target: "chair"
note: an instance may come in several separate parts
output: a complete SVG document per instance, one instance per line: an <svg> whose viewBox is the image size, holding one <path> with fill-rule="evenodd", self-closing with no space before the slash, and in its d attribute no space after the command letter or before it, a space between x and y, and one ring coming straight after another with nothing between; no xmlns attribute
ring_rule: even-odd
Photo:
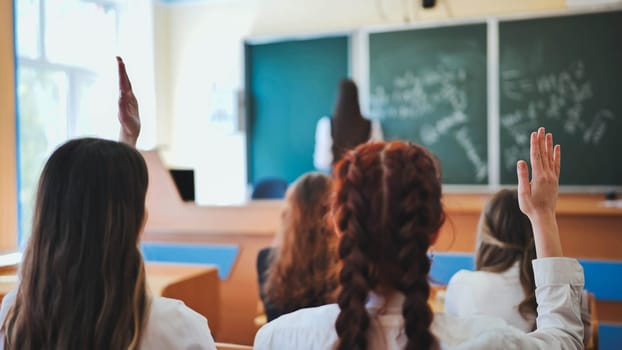
<svg viewBox="0 0 622 350"><path fill-rule="evenodd" d="M215 344L217 350L253 350L252 346L243 345L227 343L216 342Z"/></svg>
<svg viewBox="0 0 622 350"><path fill-rule="evenodd" d="M599 350L599 337L598 330L599 324L596 306L596 301L595 297L593 293L588 293L589 306L589 310L591 314L591 325L590 323L591 331L591 336L588 340L585 345L586 350Z"/></svg>
<svg viewBox="0 0 622 350"><path fill-rule="evenodd" d="M251 197L253 199L280 199L284 198L288 185L287 181L280 178L270 177L261 179L255 184Z"/></svg>

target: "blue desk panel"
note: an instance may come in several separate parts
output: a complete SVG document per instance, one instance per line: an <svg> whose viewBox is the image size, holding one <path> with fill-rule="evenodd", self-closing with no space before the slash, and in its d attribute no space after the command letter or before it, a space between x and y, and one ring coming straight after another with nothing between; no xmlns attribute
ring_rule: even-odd
<svg viewBox="0 0 622 350"><path fill-rule="evenodd" d="M231 271L239 252L239 247L235 245L215 245L193 244L157 243L143 243L141 246L145 260L151 262L160 262L183 263L206 265L213 265L218 266L219 279L227 279Z"/></svg>

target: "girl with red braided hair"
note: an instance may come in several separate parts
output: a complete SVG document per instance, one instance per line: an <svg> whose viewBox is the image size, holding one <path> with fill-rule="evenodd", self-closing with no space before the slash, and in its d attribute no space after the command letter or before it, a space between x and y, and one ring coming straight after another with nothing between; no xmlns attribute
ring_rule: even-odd
<svg viewBox="0 0 622 350"><path fill-rule="evenodd" d="M340 290L336 304L304 309L285 315L261 328L255 339L255 349L513 349L582 349L583 329L579 304L584 282L583 270L575 259L563 258L555 214L560 166L560 146L553 147L552 135L541 129L531 134L531 155L532 177L530 182L526 161L517 163L519 205L522 211L529 219L533 228L537 257L533 262L537 304L537 330L527 334L496 318L483 316L462 318L433 313L427 302L430 291L428 280L430 264L426 251L435 241L444 219L441 197L440 172L433 156L421 146L399 142L365 144L346 154L335 170L336 185L332 210L337 231L340 236L339 255L342 265L339 278Z"/></svg>

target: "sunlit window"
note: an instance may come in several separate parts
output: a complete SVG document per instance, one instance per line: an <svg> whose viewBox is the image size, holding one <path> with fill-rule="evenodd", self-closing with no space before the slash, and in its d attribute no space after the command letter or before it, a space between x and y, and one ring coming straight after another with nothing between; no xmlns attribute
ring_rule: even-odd
<svg viewBox="0 0 622 350"><path fill-rule="evenodd" d="M16 1L17 27L17 47L20 57L35 58L39 56L39 35L40 27L39 4L39 0L21 0Z"/></svg>
<svg viewBox="0 0 622 350"><path fill-rule="evenodd" d="M24 243L29 235L37 183L43 165L53 150L69 138L91 135L113 138L119 127L110 116L115 114L115 86L116 76L109 74L114 71L114 57L117 51L119 13L122 0L109 1L103 0L16 0L16 42L18 61L17 71L18 85L18 121L20 233L20 242Z"/></svg>
<svg viewBox="0 0 622 350"><path fill-rule="evenodd" d="M49 62L87 69L96 71L109 66L110 56L116 49L116 22L117 14L114 7L76 0L44 0L45 25L43 37L45 45L46 57Z"/></svg>

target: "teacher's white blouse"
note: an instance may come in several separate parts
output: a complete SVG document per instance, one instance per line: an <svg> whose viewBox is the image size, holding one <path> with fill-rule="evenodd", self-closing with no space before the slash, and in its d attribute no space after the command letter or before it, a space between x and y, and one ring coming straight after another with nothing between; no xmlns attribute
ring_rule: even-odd
<svg viewBox="0 0 622 350"><path fill-rule="evenodd" d="M332 149L333 143L330 117L325 116L318 121L316 127L315 140L314 154L313 156L315 169L323 171L330 171L333 159ZM369 140L374 141L383 141L383 132L380 123L376 120L371 120L371 126Z"/></svg>

